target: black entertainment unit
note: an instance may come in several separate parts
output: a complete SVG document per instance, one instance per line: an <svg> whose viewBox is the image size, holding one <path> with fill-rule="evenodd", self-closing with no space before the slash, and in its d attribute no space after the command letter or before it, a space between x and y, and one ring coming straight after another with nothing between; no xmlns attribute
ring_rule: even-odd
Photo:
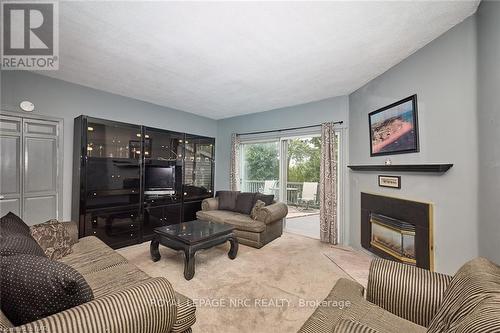
<svg viewBox="0 0 500 333"><path fill-rule="evenodd" d="M150 240L155 227L178 223L195 219L196 212L201 209L201 200L213 196L215 139L201 136L95 118L81 115L74 120L74 141L72 219L79 222L79 238L91 235L96 236L112 247L117 248Z"/></svg>

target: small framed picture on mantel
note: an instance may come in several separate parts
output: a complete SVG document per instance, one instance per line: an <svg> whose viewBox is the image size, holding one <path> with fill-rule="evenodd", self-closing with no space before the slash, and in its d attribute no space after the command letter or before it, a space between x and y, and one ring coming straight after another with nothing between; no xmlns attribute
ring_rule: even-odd
<svg viewBox="0 0 500 333"><path fill-rule="evenodd" d="M393 176L383 175L379 175L378 178L378 184L380 187L384 187L397 189L401 189L401 176Z"/></svg>

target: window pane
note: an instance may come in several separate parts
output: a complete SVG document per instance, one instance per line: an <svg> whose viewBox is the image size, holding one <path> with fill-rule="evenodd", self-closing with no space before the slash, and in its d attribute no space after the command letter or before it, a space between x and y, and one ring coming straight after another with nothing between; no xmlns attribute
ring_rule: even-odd
<svg viewBox="0 0 500 333"><path fill-rule="evenodd" d="M241 182L240 187L242 192L259 192L267 194L274 194L275 200L279 200L279 142L274 141L270 142L250 143L241 145Z"/></svg>

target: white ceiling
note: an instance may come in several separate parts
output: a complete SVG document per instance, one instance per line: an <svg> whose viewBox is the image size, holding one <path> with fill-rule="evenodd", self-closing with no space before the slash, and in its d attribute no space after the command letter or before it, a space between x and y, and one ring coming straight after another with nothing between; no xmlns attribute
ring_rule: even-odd
<svg viewBox="0 0 500 333"><path fill-rule="evenodd" d="M396 64L476 11L479 1L425 2L405 2L60 2L60 70L42 74L91 87L216 119L268 110L348 94Z"/></svg>

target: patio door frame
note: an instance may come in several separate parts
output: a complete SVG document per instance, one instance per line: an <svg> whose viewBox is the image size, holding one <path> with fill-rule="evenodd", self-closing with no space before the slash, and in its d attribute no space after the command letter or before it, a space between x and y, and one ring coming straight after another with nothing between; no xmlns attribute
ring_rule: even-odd
<svg viewBox="0 0 500 333"><path fill-rule="evenodd" d="M281 131L277 131L272 133L249 135L244 135L240 137L241 145L246 144L272 142L279 142L279 201L287 203L287 185L282 185L287 183L288 164L286 163L288 150L288 140L307 137L321 136L321 126L316 126L310 128L297 130ZM335 127L335 132L338 136L338 146L337 177L337 205L338 227L338 240L339 244L345 244L345 240L349 238L345 233L345 206L347 201L345 188L347 176L345 163L347 156L347 142L346 127ZM284 220L284 228L286 228L286 217ZM243 159L243 154L240 153L240 158ZM240 166L243 166L243 161L240 161ZM243 174L240 169L240 175L243 176ZM241 185L242 179L239 180Z"/></svg>
<svg viewBox="0 0 500 333"><path fill-rule="evenodd" d="M288 198L288 166L287 162L288 154L288 144L290 140L304 138L321 137L321 127L313 128L313 130L307 131L302 131L302 133L293 135L283 136L280 137L280 158L279 165L280 163L279 172L279 194L280 202L287 204ZM286 229L287 220L285 217L284 222L284 228Z"/></svg>
<svg viewBox="0 0 500 333"><path fill-rule="evenodd" d="M280 155L279 160L279 201L282 202L287 203L287 176L288 172L286 163L288 151L288 143L286 138L279 138L279 151ZM285 216L283 227L285 230L286 226L286 218Z"/></svg>

